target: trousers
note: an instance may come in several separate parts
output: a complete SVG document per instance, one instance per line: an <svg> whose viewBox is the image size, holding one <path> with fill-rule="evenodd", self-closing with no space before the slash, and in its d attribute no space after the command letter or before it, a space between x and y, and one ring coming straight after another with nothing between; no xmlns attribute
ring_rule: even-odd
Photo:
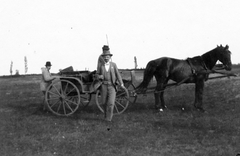
<svg viewBox="0 0 240 156"><path fill-rule="evenodd" d="M116 90L114 86L110 84L102 84L101 89L102 105L103 103L104 109L104 116L107 121L111 121L113 116L113 112L115 103L116 95Z"/></svg>

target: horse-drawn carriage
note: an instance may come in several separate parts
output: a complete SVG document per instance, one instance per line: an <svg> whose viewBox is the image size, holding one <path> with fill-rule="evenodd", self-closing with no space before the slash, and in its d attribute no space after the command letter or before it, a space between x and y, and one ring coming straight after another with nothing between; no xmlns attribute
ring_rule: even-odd
<svg viewBox="0 0 240 156"><path fill-rule="evenodd" d="M189 58L185 60L181 60L165 57L150 61L147 66L144 72L143 80L139 86L135 88L134 82L135 78L134 70L126 70L121 72L130 73L130 79L123 79L125 88L118 87L114 109L114 114L120 114L125 111L130 103L135 103L137 98L137 94L151 90L150 92L154 92L155 98L155 107L162 110L165 106L163 95L165 88L171 86L177 86L184 83L195 83L196 87L195 92L195 107L203 112L202 101L204 82L207 80L210 73L216 73L225 74L225 76L236 76L236 74L217 72L214 68L218 60L223 63L221 69L231 70L232 63L231 62L230 52L227 45L226 47L220 46L216 46L218 47L200 56ZM67 116L73 114L76 110L85 108L90 102L93 94L95 97L95 102L100 110L104 113L104 107L101 103L101 95L98 89L98 83L95 83L94 78L95 73L87 71L72 71L61 71L60 74L61 75L60 79L51 84L47 89L45 96L47 106L50 111L57 115ZM156 78L157 86L153 88L147 88L148 85L153 76ZM168 80L172 79L176 83L168 84Z"/></svg>

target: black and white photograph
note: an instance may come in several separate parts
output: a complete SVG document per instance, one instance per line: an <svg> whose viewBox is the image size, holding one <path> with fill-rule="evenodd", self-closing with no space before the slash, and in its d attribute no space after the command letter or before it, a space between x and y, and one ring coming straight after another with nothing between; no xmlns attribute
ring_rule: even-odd
<svg viewBox="0 0 240 156"><path fill-rule="evenodd" d="M0 135L0 156L7 156L236 156L240 155L240 25L240 1L235 0L109 0L1 0L0 5Z"/></svg>

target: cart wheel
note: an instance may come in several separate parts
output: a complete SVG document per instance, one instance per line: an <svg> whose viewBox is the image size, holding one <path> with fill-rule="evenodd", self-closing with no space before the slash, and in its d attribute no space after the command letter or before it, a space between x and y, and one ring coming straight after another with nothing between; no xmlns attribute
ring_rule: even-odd
<svg viewBox="0 0 240 156"><path fill-rule="evenodd" d="M137 98L137 94L135 93L136 87L131 83L129 84L127 84L126 87L128 91L129 95L129 101L132 105L133 104L136 102Z"/></svg>
<svg viewBox="0 0 240 156"><path fill-rule="evenodd" d="M77 87L71 82L67 80L60 79L52 83L47 89L45 96L45 98L48 110L49 110L55 114L61 116L68 116L72 114L78 109L80 101L80 93Z"/></svg>
<svg viewBox="0 0 240 156"><path fill-rule="evenodd" d="M116 94L116 98L114 108L114 115L117 115L122 113L127 109L129 102L129 96L128 91L125 87L124 89L120 87L118 87L118 90ZM101 112L105 113L104 112L104 106L101 101L102 101L100 92L101 91L97 90L96 95L96 103Z"/></svg>

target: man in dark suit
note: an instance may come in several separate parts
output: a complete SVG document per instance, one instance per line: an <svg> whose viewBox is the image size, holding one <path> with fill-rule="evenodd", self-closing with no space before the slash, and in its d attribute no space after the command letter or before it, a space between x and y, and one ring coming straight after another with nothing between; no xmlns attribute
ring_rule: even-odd
<svg viewBox="0 0 240 156"><path fill-rule="evenodd" d="M102 64L97 67L97 72L95 72L99 75L99 79L103 80L102 81L101 92L102 102L105 108L104 113L105 111L105 120L107 121L111 121L113 116L113 111L115 103L116 95L116 86L117 82L122 86L120 87L124 87L124 85L120 74L118 70L117 66L114 62L110 62L112 55L109 50L109 46L104 45L102 48L103 52L102 55L101 55L104 61L104 63L100 63Z"/></svg>

